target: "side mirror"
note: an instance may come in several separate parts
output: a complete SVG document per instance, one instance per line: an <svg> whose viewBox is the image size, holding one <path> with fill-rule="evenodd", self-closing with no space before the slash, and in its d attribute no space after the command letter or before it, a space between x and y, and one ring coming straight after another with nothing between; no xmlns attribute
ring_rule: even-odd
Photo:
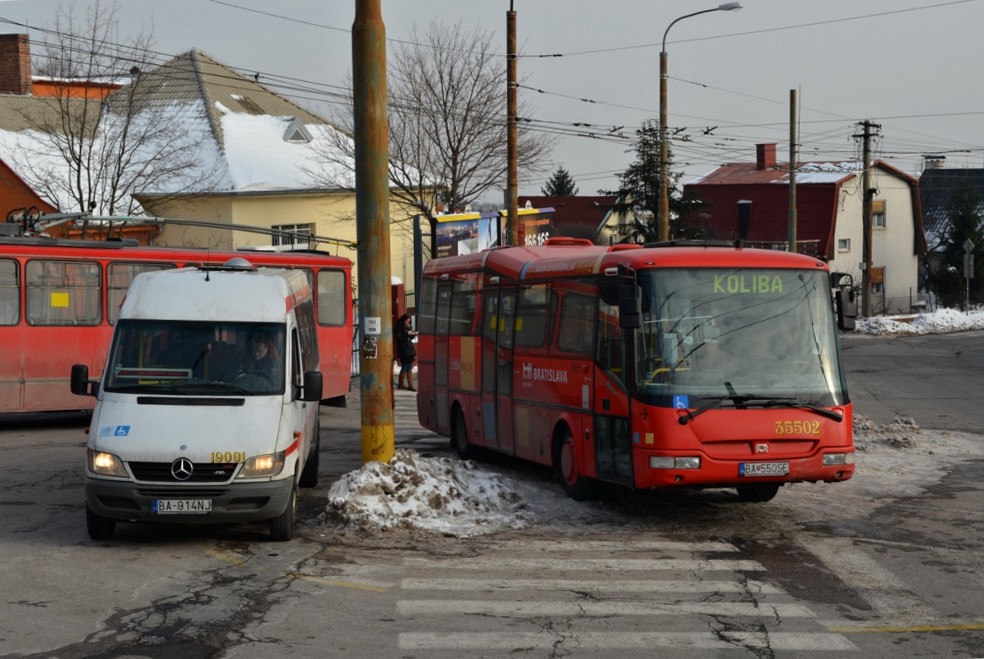
<svg viewBox="0 0 984 659"><path fill-rule="evenodd" d="M304 373L301 400L309 402L320 401L323 393L323 374L319 371L308 371Z"/></svg>
<svg viewBox="0 0 984 659"><path fill-rule="evenodd" d="M70 386L72 394L83 396L97 396L97 390L98 380L90 380L89 375L88 366L84 364L74 364L71 370Z"/></svg>
<svg viewBox="0 0 984 659"><path fill-rule="evenodd" d="M856 326L857 310L857 304L854 299L853 290L842 288L836 291L835 296L835 303L838 328L844 331L850 331L854 330Z"/></svg>
<svg viewBox="0 0 984 659"><path fill-rule="evenodd" d="M639 293L639 289L633 284L624 285L619 288L619 325L621 329L635 329L641 327L641 299Z"/></svg>

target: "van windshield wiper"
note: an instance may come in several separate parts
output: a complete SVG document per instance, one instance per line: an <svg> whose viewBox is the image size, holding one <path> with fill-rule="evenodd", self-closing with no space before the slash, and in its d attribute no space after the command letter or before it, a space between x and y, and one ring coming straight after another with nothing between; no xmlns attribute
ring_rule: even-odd
<svg viewBox="0 0 984 659"><path fill-rule="evenodd" d="M702 413L711 409L720 407L726 402L730 402L737 408L755 407L770 408L791 408L804 409L839 422L843 421L843 414L804 402L792 397L774 397L731 393L726 396L716 397L709 403L693 411L680 416L677 420L681 425L685 425Z"/></svg>

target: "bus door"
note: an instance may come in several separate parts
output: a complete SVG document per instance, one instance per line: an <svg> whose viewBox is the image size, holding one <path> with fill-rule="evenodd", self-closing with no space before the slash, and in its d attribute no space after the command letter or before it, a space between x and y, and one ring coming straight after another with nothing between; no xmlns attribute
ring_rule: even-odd
<svg viewBox="0 0 984 659"><path fill-rule="evenodd" d="M452 288L452 284L448 282L439 282L437 289L437 300L434 333L434 386L435 416L437 428L437 432L450 435L449 382L449 333Z"/></svg>
<svg viewBox="0 0 984 659"><path fill-rule="evenodd" d="M631 376L629 346L626 339L634 331L620 329L617 299L607 294L603 285L598 310L598 331L594 401L594 414L595 454L597 477L602 480L632 485L633 481L633 438L631 432L628 385Z"/></svg>
<svg viewBox="0 0 984 659"><path fill-rule="evenodd" d="M489 287L484 290L484 311L482 337L482 403L483 433L487 446L508 454L515 454L515 440L512 421L512 375L513 366L512 354L516 296L514 288L502 289Z"/></svg>

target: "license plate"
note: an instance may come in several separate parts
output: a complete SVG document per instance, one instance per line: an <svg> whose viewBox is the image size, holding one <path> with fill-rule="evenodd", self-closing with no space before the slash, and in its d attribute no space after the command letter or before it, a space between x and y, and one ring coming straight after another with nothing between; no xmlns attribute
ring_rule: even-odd
<svg viewBox="0 0 984 659"><path fill-rule="evenodd" d="M155 514L205 514L210 512L212 507L212 501L209 499L159 499L153 500L152 509Z"/></svg>
<svg viewBox="0 0 984 659"><path fill-rule="evenodd" d="M755 462L753 463L740 463L739 468L739 475L743 477L784 476L789 474L789 462Z"/></svg>

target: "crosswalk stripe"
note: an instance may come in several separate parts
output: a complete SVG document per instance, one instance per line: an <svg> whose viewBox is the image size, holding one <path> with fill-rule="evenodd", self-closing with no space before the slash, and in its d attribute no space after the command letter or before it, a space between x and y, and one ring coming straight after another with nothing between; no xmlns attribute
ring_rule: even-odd
<svg viewBox="0 0 984 659"><path fill-rule="evenodd" d="M397 602L397 610L402 615L469 614L503 616L611 616L615 615L641 616L693 614L713 616L767 616L771 618L812 618L816 615L805 606L793 603L761 604L757 602L675 602L671 603L649 602L597 602L580 600L571 602L553 601L495 601L442 599L438 600L401 600Z"/></svg>
<svg viewBox="0 0 984 659"><path fill-rule="evenodd" d="M556 558L500 558L491 557L482 559L482 568L486 570L580 571L616 570L621 571L654 571L675 570L697 572L720 570L725 571L765 571L765 567L755 561L731 559L636 559L614 558L584 559ZM409 567L438 569L446 572L448 568L446 560L421 557L407 557L403 563Z"/></svg>
<svg viewBox="0 0 984 659"><path fill-rule="evenodd" d="M399 583L402 590L466 591L481 592L496 590L523 590L566 591L600 593L725 593L780 594L782 590L770 584L752 580L746 582L717 580L655 580L651 579L629 580L543 579L532 578L524 579L491 578L487 579L445 578L425 579L421 578L405 578Z"/></svg>
<svg viewBox="0 0 984 659"><path fill-rule="evenodd" d="M519 633L472 632L466 633L415 632L399 634L399 647L404 650L450 650L454 651L495 650L561 650L566 647L576 648L578 652L612 649L626 650L660 648L691 648L705 650L724 650L729 649L785 651L857 651L857 647L846 638L826 633L760 632L723 632L719 634L678 632L588 632L583 634ZM564 637L572 641L565 646Z"/></svg>
<svg viewBox="0 0 984 659"><path fill-rule="evenodd" d="M730 543L717 542L653 541L636 541L574 540L531 540L523 543L523 550L531 552L576 552L582 555L593 551L606 552L617 552L621 554L638 551L681 552L688 553L701 552L714 553L737 552L737 547Z"/></svg>

